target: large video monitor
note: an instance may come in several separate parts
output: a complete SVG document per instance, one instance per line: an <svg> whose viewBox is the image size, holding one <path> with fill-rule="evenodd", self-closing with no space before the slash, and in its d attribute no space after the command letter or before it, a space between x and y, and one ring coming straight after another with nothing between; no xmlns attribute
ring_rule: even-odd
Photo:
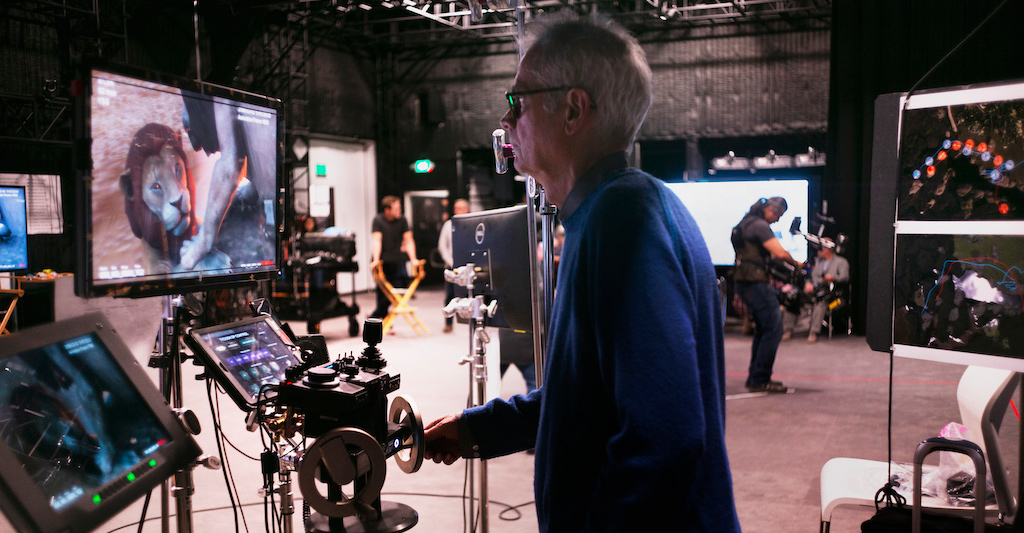
<svg viewBox="0 0 1024 533"><path fill-rule="evenodd" d="M895 355L964 364L991 366L1024 372L1024 274L1024 175L1017 165L1024 157L1024 82L932 90L912 95L884 95L876 101L876 131L872 183L872 232L871 243L880 248L872 258L876 271L869 276L869 288L887 296L867 313L885 318L875 328L869 327L869 345L876 350L892 349Z"/></svg>
<svg viewBox="0 0 1024 533"><path fill-rule="evenodd" d="M178 293L275 277L279 264L281 207L282 203L283 124L280 101L240 91L154 73L91 67L84 74L82 94L76 97L76 158L81 179L78 207L79 254L75 291L81 295L143 296Z"/></svg>
<svg viewBox="0 0 1024 533"><path fill-rule="evenodd" d="M131 352L102 314L91 314L26 330L0 338L0 480L0 508L18 531L41 532L89 532L200 456L200 449L169 408Z"/></svg>
<svg viewBox="0 0 1024 533"><path fill-rule="evenodd" d="M732 228L738 224L753 203L759 199L780 196L787 200L788 210L772 228L783 247L798 261L805 261L807 256L807 244L804 238L790 233L790 228L795 217L801 217L801 232L807 232L809 182L805 179L774 179L769 180L721 181L702 181L666 183L669 189L676 193L696 220L710 252L713 264L717 266L732 266L735 262L735 253L730 240Z"/></svg>
<svg viewBox="0 0 1024 533"><path fill-rule="evenodd" d="M28 269L27 236L27 209L25 188L20 186L12 186L2 185L0 189L0 271L20 271Z"/></svg>
<svg viewBox="0 0 1024 533"><path fill-rule="evenodd" d="M494 317L488 320L487 325L495 327L526 331L533 331L532 296L534 292L530 274L530 255L537 247L529 241L529 224L532 219L526 205L510 207L454 216L452 222L453 266L458 267L473 263L482 274L480 281L474 287L474 295L484 295L485 304L497 299L497 309ZM462 287L455 287L456 296L465 297L468 291Z"/></svg>
<svg viewBox="0 0 1024 533"><path fill-rule="evenodd" d="M273 318L266 314L229 323L190 330L186 339L190 347L204 363L216 379L240 408L246 411L252 410L258 401L261 389L266 384L276 385L285 381L285 370L302 363L288 337Z"/></svg>

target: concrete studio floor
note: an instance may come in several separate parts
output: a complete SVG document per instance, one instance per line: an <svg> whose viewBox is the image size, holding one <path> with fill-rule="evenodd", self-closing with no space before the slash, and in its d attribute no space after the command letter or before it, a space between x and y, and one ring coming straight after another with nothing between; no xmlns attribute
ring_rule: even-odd
<svg viewBox="0 0 1024 533"><path fill-rule="evenodd" d="M870 351L863 337L841 336L809 345L799 336L782 344L775 366L775 378L796 389L794 393L763 396L746 394L744 387L751 338L742 334L738 323L729 322L726 334L727 442L741 526L746 533L817 532L819 523L819 471L828 459L839 456L884 460L887 455L887 416L890 362L888 354ZM466 404L469 387L468 368L458 363L468 352L467 326L457 324L453 333L442 333L442 288L421 287L412 303L431 333L418 337L401 318L379 346L388 363L387 371L402 375L399 393L415 400L425 424L439 416L460 410ZM937 434L946 423L959 420L955 394L962 366L897 358L893 367L893 460L909 462L919 441ZM409 505L419 513L419 522L412 530L424 533L453 533L467 530L464 519L465 460L448 467L427 462L414 474L404 474L389 459L382 499ZM532 491L532 455L521 453L488 462L489 530L495 533L533 532L537 530ZM225 533L235 528L222 471L196 470L193 524L196 531ZM230 449L226 453L249 532L265 531L262 499L256 492L263 483L259 464ZM190 377L196 368L185 364L185 401L199 416L205 430L197 437L205 453L217 454L205 384ZM229 440L248 455L258 456L262 449L259 434L244 430L244 415L224 394L219 396L222 425ZM347 317L327 320L321 325L332 355L363 349L362 337L349 338ZM833 515L832 532L855 533L874 510L866 507L839 507ZM1003 454L1016 487L1018 425L1010 409L1003 430ZM138 501L96 531L136 531L143 504ZM502 397L525 390L521 375L513 368L501 383ZM155 493L143 531L159 532L160 501ZM358 295L363 314L372 309L373 294ZM295 531L302 531L300 502L296 504ZM0 516L0 533L14 529ZM497 357L497 334L487 354ZM305 324L293 323L296 333L305 333ZM149 353L136 355L143 361Z"/></svg>

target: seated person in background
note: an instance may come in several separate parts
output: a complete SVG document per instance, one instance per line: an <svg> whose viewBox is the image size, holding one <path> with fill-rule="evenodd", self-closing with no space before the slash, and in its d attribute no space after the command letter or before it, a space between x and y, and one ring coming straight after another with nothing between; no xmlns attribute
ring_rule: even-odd
<svg viewBox="0 0 1024 533"><path fill-rule="evenodd" d="M834 283L844 283L849 281L849 262L843 257L835 254L832 240L828 238L822 238L823 247L817 251L817 258L811 271L810 280L805 283L801 300L802 304L799 309L799 317L790 307L785 314L783 340L788 340L794 331L804 331L804 319L808 333L808 343L815 343L823 322L829 299L825 296L830 293Z"/></svg>

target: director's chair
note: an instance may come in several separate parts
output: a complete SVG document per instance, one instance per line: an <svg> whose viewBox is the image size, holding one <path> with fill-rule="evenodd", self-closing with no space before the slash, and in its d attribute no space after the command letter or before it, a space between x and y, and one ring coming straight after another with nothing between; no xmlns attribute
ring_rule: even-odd
<svg viewBox="0 0 1024 533"><path fill-rule="evenodd" d="M418 285L425 276L424 261L422 260L414 264L414 275L410 284L407 288L396 288L385 278L382 265L378 263L373 268L373 276L376 283L391 303L390 310L382 322L383 333L386 334L393 323L396 316L402 315L418 335L430 333L428 329L420 320L416 314L416 309L408 304Z"/></svg>
<svg viewBox="0 0 1024 533"><path fill-rule="evenodd" d="M0 320L0 335L10 334L12 332L7 329L8 322L14 315L16 305L20 297L24 296L24 291L21 289L0 289L0 302L6 298L10 298L10 301Z"/></svg>

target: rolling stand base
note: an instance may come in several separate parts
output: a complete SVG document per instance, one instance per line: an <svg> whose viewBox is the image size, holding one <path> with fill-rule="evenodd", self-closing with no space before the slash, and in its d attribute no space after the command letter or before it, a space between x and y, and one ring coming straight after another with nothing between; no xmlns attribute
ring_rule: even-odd
<svg viewBox="0 0 1024 533"><path fill-rule="evenodd" d="M318 513L312 513L309 519L304 522L306 533L398 533L412 528L418 521L418 514L412 507L396 502L381 501L382 510L380 519L376 521L362 521L355 517L348 517L343 519L343 529L331 529L328 517Z"/></svg>

